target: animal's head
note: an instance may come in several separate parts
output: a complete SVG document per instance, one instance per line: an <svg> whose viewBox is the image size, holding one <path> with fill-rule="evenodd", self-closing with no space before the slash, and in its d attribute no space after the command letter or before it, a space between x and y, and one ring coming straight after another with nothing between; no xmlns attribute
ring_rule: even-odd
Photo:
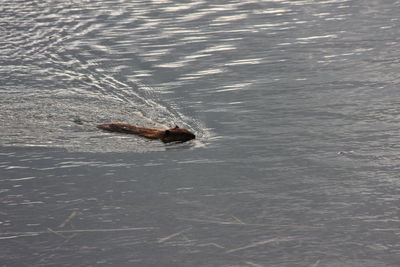
<svg viewBox="0 0 400 267"><path fill-rule="evenodd" d="M164 134L161 139L164 143L175 142L185 142L190 140L195 139L195 134L186 129L175 126L176 127L166 130L165 130Z"/></svg>

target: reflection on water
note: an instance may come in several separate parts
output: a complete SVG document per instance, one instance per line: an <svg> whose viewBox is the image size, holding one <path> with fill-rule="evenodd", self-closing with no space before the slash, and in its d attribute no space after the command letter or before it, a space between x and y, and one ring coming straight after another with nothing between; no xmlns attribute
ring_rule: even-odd
<svg viewBox="0 0 400 267"><path fill-rule="evenodd" d="M1 61L0 66L0 189L1 263L5 266L75 265L138 266L397 266L400 261L399 224L398 134L399 130L398 92L399 76L399 4L395 1L365 1L361 3L351 0L303 1L192 1L188 3L168 1L29 1L3 1L0 10ZM193 130L199 138L193 142L168 145L131 136L101 132L94 126L107 121L121 121L157 127L170 127L176 124Z"/></svg>

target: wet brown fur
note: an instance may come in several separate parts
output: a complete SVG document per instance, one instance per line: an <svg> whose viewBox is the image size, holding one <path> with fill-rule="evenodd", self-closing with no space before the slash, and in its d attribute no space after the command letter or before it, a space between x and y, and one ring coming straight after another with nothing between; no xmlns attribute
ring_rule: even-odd
<svg viewBox="0 0 400 267"><path fill-rule="evenodd" d="M143 127L138 126L119 122L113 122L109 123L102 124L97 126L97 128L108 131L115 132L131 134L135 134L146 138L153 139L160 139L163 143L176 142L185 142L191 140L195 138L194 134L188 130L184 128L180 128L177 126L173 128L165 130L157 128Z"/></svg>

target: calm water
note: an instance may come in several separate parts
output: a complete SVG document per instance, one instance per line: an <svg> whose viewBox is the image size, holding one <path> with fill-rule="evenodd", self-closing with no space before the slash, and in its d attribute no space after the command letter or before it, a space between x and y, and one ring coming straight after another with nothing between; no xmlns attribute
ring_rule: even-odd
<svg viewBox="0 0 400 267"><path fill-rule="evenodd" d="M399 266L400 260L400 75L400 2L367 0L287 1L153 1L6 1L2 0L0 7L0 266L359 266ZM189 143L168 145L135 137L101 132L94 126L107 121L122 121L142 125L168 127L177 124L195 131L199 138Z"/></svg>

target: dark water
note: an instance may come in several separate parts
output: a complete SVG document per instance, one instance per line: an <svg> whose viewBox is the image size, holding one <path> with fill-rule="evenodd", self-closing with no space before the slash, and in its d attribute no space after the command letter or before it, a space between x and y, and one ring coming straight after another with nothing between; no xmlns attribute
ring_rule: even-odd
<svg viewBox="0 0 400 267"><path fill-rule="evenodd" d="M400 144L400 59L400 1L186 1L53 1L1 1L0 15L0 266L399 266L400 260ZM189 143L168 145L135 137L99 132L94 125L108 121L123 121L142 125L166 127L178 124L196 132L198 139Z"/></svg>

